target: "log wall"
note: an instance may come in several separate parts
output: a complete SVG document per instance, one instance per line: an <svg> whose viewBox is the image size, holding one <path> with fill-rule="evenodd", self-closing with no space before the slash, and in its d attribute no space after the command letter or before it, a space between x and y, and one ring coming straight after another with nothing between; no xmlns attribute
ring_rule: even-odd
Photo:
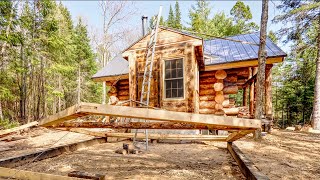
<svg viewBox="0 0 320 180"><path fill-rule="evenodd" d="M123 80L113 81L107 81L106 83L109 88L109 90L107 94L109 97L113 96L117 98L117 101L121 101L120 102L129 100L129 79L121 79ZM128 104L122 104L127 106L130 104L126 103ZM116 101L115 103L117 103Z"/></svg>
<svg viewBox="0 0 320 180"><path fill-rule="evenodd" d="M187 112L195 112L196 107L197 95L194 89L197 89L197 76L198 72L197 63L195 55L195 47L202 44L202 40L188 36L164 30L161 30L158 35L155 57L153 67L153 71L151 85L149 106L156 107L172 111ZM163 78L164 64L165 60L178 59L183 57L184 79L184 98L172 98L168 99L164 97L164 76ZM135 65L129 65L136 68L130 68L130 72L129 77L132 83L137 88L131 88L130 97L134 97L138 102L140 100L141 90L145 65L146 49L146 44L149 37L146 37L127 50L124 54L128 55L129 59L129 63L135 61Z"/></svg>
<svg viewBox="0 0 320 180"><path fill-rule="evenodd" d="M199 86L199 113L204 114L208 114L225 115L234 116L238 115L239 109L235 105L235 100L228 97L231 94L237 94L240 86L245 83L249 76L249 68L236 68L232 69L213 71L200 71Z"/></svg>

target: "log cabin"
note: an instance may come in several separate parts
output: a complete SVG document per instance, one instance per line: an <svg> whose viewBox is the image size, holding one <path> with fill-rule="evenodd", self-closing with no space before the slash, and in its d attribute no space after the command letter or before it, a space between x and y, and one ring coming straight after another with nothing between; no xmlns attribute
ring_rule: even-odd
<svg viewBox="0 0 320 180"><path fill-rule="evenodd" d="M149 106L166 110L173 111L244 117L253 117L255 101L255 85L258 62L259 37L259 33L253 33L233 36L225 38L216 38L205 40L199 37L183 31L165 27L160 27L158 33L158 37L156 45L155 58L153 68ZM94 75L92 79L97 82L106 82L108 90L108 96L119 100L117 104L136 107L140 98L144 69L147 43L151 34L146 34L113 59L103 68ZM271 71L273 64L281 62L288 55L269 39L267 39L266 44L267 55L266 68L265 91L266 95L265 106L266 117L272 120L272 92L271 85L272 75Z"/></svg>

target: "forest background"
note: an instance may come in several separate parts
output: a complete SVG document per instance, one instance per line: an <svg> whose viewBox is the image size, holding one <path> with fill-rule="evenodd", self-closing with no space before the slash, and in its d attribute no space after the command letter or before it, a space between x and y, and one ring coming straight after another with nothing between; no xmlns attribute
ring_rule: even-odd
<svg viewBox="0 0 320 180"><path fill-rule="evenodd" d="M88 19L84 17L72 18L70 11L67 7L69 2L58 2L46 0L38 1L0 1L0 45L1 50L0 63L0 128L7 128L39 119L64 109L80 101L102 103L102 85L91 81L92 75L122 50L141 36L141 32L136 30L141 28L141 24L135 25L128 23L133 18L140 20L142 14L136 6L138 2L120 1L95 1L102 19L100 23L102 28L88 26ZM316 60L318 48L316 39L319 31L319 1L287 1L270 2L274 8L268 11L278 12L268 23L281 24L276 31L269 31L268 36L285 50L288 55L284 63L277 64L273 69L273 108L275 122L280 128L295 124L310 124L313 105ZM259 31L259 25L253 21L252 11L248 5L250 1L239 1L227 2L233 4L230 12L216 12L211 2L201 1L187 2L191 5L187 9L187 18L182 16L180 2L170 1L169 10L162 16L161 25L174 28L208 34L219 37L223 37ZM211 37L196 34L206 39Z"/></svg>

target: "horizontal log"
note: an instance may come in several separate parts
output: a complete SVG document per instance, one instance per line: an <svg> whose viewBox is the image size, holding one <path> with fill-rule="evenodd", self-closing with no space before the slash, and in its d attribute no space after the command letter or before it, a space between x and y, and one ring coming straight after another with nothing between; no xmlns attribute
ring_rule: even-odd
<svg viewBox="0 0 320 180"><path fill-rule="evenodd" d="M225 95L226 94L237 94L238 92L238 86L228 86L224 87L223 91Z"/></svg>
<svg viewBox="0 0 320 180"><path fill-rule="evenodd" d="M199 99L201 101L214 101L215 97L214 95L202 95L204 96L200 96Z"/></svg>
<svg viewBox="0 0 320 180"><path fill-rule="evenodd" d="M120 96L121 95L117 96L120 101L127 100L129 100L129 96L128 95Z"/></svg>
<svg viewBox="0 0 320 180"><path fill-rule="evenodd" d="M117 84L122 85L129 85L129 80L120 80L120 82L119 80Z"/></svg>
<svg viewBox="0 0 320 180"><path fill-rule="evenodd" d="M214 95L216 91L212 88L213 89L201 90L199 92L200 96L207 95Z"/></svg>
<svg viewBox="0 0 320 180"><path fill-rule="evenodd" d="M202 114L213 114L217 111L214 109L199 109L199 113Z"/></svg>
<svg viewBox="0 0 320 180"><path fill-rule="evenodd" d="M81 103L66 109L56 114L40 120L39 124L43 126L48 126L63 122L67 120L73 119L76 117L80 117L88 115L98 115L111 116L133 118L150 120L157 121L176 122L194 124L200 124L209 125L213 126L217 128L226 127L229 129L256 129L261 127L261 121L254 119L247 119L231 117L225 117L192 113L179 112L175 112L163 110L158 110L142 108L138 108L121 106L115 106L102 104L90 103L85 103L83 102Z"/></svg>
<svg viewBox="0 0 320 180"><path fill-rule="evenodd" d="M236 108L223 108L224 111L226 115L238 115L239 111L239 108L235 107Z"/></svg>
<svg viewBox="0 0 320 180"><path fill-rule="evenodd" d="M214 101L200 101L199 105L200 109L215 109L215 106L216 102Z"/></svg>
<svg viewBox="0 0 320 180"><path fill-rule="evenodd" d="M228 74L226 78L225 77L224 82L231 83L236 83L238 78L236 74Z"/></svg>
<svg viewBox="0 0 320 180"><path fill-rule="evenodd" d="M216 78L212 77L203 77L205 78L200 78L199 83L202 84L211 84L216 82L218 80Z"/></svg>
<svg viewBox="0 0 320 180"><path fill-rule="evenodd" d="M249 71L248 68L237 68L235 69L230 69L226 70L227 74L237 74L237 76L242 76L247 77L249 75Z"/></svg>
<svg viewBox="0 0 320 180"><path fill-rule="evenodd" d="M210 84L201 84L199 85L200 91L202 90L213 89L214 87L214 83Z"/></svg>
<svg viewBox="0 0 320 180"><path fill-rule="evenodd" d="M201 77L199 78L208 77L215 77L215 72L217 71L200 71L199 76Z"/></svg>
<svg viewBox="0 0 320 180"><path fill-rule="evenodd" d="M129 88L129 86L128 85L124 85L122 86L118 86L116 87L120 90L128 90Z"/></svg>
<svg viewBox="0 0 320 180"><path fill-rule="evenodd" d="M129 95L129 91L127 90L120 90L122 91L118 91L118 95L120 96L124 96Z"/></svg>

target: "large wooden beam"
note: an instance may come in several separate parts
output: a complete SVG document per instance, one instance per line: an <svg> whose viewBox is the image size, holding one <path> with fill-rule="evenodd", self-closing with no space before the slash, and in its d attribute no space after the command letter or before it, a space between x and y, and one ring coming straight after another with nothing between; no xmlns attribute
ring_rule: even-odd
<svg viewBox="0 0 320 180"><path fill-rule="evenodd" d="M148 138L150 139L163 140L189 140L208 141L226 141L226 140L228 136L207 135L191 135L185 134L187 135L179 134L148 134ZM114 133L98 132L82 129L76 128L78 129L70 129L70 131L100 137L108 137L127 138L134 138L135 133ZM142 133L138 133L137 135L137 139L145 139L146 135Z"/></svg>
<svg viewBox="0 0 320 180"><path fill-rule="evenodd" d="M13 178L11 179L29 180L82 180L79 178L69 177L65 176L49 174L42 173L36 172L28 171L17 169L12 169L8 168L0 167L0 177L2 178L9 179Z"/></svg>
<svg viewBox="0 0 320 180"><path fill-rule="evenodd" d="M27 128L34 127L32 126L37 126L38 124L38 122L37 121L33 121L33 122L26 124L24 124L24 125L9 129L3 130L0 131L0 137L3 137L10 134L23 130Z"/></svg>
<svg viewBox="0 0 320 180"><path fill-rule="evenodd" d="M70 108L70 114L64 113L65 116L61 116L61 114L51 116L40 121L40 125L45 126L51 126L63 122L67 119L71 119L71 117L75 117L79 114L116 116L121 117L134 118L150 120L172 122L176 122L194 124L210 125L215 128L220 129L221 126L226 127L230 129L256 129L261 127L261 120L239 118L220 116L202 114L198 114L181 112L177 112L162 110L156 110L150 109L129 107L119 106L106 105L90 103L80 103L80 104L69 108L64 111L69 112Z"/></svg>
<svg viewBox="0 0 320 180"><path fill-rule="evenodd" d="M238 164L241 171L246 178L246 179L251 180L269 180L269 178L257 169L255 165L240 151L240 149L230 142L227 144L227 148L229 152L237 163Z"/></svg>
<svg viewBox="0 0 320 180"><path fill-rule="evenodd" d="M61 128L102 128L123 129L186 129L184 130L191 129L199 129L214 130L216 126L207 125L199 124L177 123L171 122L123 122L115 123L117 122L112 123L108 122L73 122L68 121L57 125L50 126L48 127ZM219 129L229 130L228 129L228 127L221 126ZM233 128L233 130L240 130L241 128L237 129Z"/></svg>
<svg viewBox="0 0 320 180"><path fill-rule="evenodd" d="M228 142L232 142L241 138L250 133L255 132L251 130L244 130L242 131L234 132L230 134L226 140Z"/></svg>

